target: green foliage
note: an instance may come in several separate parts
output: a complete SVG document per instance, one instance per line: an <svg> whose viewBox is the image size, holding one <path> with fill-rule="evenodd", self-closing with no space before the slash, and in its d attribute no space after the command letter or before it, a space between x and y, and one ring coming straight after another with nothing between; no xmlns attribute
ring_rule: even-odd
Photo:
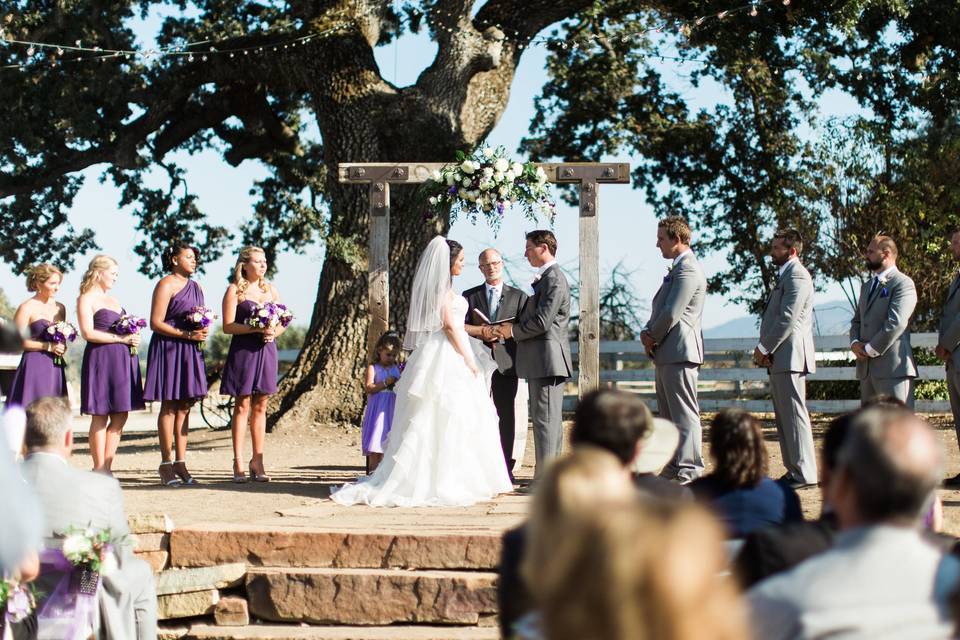
<svg viewBox="0 0 960 640"><path fill-rule="evenodd" d="M16 309L11 303L5 292L0 288L0 318L8 320L12 320L15 313Z"/></svg>
<svg viewBox="0 0 960 640"><path fill-rule="evenodd" d="M298 350L302 348L306 339L307 327L295 325L290 325L276 340L278 349L283 350Z"/></svg>

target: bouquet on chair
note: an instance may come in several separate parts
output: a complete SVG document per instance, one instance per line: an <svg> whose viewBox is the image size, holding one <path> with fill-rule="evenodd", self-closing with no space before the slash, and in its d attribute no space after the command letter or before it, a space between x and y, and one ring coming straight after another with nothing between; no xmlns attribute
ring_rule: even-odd
<svg viewBox="0 0 960 640"><path fill-rule="evenodd" d="M65 321L61 321L52 324L47 327L46 332L49 341L58 344L65 344L75 342L77 335L77 329L71 324ZM54 357L54 364L58 366L65 366L65 359L58 355Z"/></svg>
<svg viewBox="0 0 960 640"><path fill-rule="evenodd" d="M101 576L108 575L117 569L116 541L113 537L109 528L100 529L71 527L58 536L63 540L59 549L45 549L41 554L41 573L58 573L62 575L52 594L44 603L38 615L38 640L80 640L88 638L93 628L97 606L96 597L100 586Z"/></svg>
<svg viewBox="0 0 960 640"><path fill-rule="evenodd" d="M147 326L146 319L130 314L123 313L118 320L113 323L112 328L115 333L119 335L126 335L139 334L141 330ZM137 355L138 351L136 346L131 345L129 348L131 355Z"/></svg>
<svg viewBox="0 0 960 640"><path fill-rule="evenodd" d="M219 317L210 309L203 306L195 306L186 313L183 318L183 325L193 330L198 330L208 328ZM196 341L198 351L203 351L203 341Z"/></svg>

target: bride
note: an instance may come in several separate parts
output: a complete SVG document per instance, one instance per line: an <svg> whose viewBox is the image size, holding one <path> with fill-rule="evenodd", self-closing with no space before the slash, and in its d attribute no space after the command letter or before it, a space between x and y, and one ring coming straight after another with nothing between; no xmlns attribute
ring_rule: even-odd
<svg viewBox="0 0 960 640"><path fill-rule="evenodd" d="M480 342L467 336L464 327L468 301L452 291L452 276L460 274L464 262L463 249L459 243L437 236L428 245L419 261L413 283L404 349L413 350L395 390L397 395L394 418L382 461L371 475L334 491L330 498L343 505L363 503L375 506L467 506L512 490L499 439L498 417L487 386L495 364Z"/></svg>

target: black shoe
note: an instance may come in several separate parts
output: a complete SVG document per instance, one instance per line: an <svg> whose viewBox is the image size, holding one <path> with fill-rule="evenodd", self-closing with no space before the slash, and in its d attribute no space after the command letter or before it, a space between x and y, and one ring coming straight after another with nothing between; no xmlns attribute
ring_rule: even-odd
<svg viewBox="0 0 960 640"><path fill-rule="evenodd" d="M819 482L808 483L804 481L790 480L784 480L784 482L794 490L798 490L816 487L819 486Z"/></svg>
<svg viewBox="0 0 960 640"><path fill-rule="evenodd" d="M960 488L960 473L950 478L947 478L942 481L942 486L950 488Z"/></svg>

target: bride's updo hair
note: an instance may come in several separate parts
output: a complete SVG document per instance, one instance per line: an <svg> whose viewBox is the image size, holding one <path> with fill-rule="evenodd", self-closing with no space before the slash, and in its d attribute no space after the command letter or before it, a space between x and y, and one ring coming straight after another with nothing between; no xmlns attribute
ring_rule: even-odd
<svg viewBox="0 0 960 640"><path fill-rule="evenodd" d="M450 269L456 261L463 249L462 245L456 241L451 239L446 239L446 242L449 248L450 254Z"/></svg>

